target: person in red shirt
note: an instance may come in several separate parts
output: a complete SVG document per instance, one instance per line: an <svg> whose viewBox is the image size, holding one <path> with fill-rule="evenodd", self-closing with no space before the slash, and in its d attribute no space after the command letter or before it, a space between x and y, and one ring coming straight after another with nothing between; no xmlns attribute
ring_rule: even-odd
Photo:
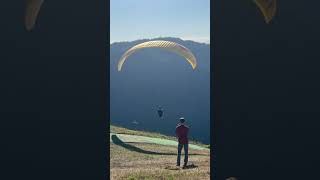
<svg viewBox="0 0 320 180"><path fill-rule="evenodd" d="M184 159L184 166L182 167L186 167L188 160L188 137L189 127L185 124L185 120L182 116L182 118L180 118L180 123L177 124L176 129L176 134L178 141L178 149L177 162L177 166L180 166L180 161L182 148L184 147L185 156Z"/></svg>

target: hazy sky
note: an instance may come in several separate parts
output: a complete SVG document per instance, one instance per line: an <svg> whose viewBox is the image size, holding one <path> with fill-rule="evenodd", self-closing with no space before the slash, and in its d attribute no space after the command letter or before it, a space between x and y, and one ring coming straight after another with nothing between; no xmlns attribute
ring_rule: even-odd
<svg viewBox="0 0 320 180"><path fill-rule="evenodd" d="M204 42L209 43L210 39L210 0L111 0L110 5L110 27L111 31L110 38L111 43L121 41L129 41L146 38L167 37L178 37L187 40L193 40L199 42Z"/></svg>

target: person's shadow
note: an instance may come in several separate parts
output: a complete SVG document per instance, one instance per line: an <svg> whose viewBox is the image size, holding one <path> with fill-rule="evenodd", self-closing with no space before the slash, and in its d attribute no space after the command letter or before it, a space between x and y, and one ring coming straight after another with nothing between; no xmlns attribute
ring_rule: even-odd
<svg viewBox="0 0 320 180"><path fill-rule="evenodd" d="M165 167L165 169L172 170L176 170L187 169L191 169L198 168L198 166L193 164L189 164L191 165L184 166L181 168L178 166L179 167L175 166L169 166Z"/></svg>
<svg viewBox="0 0 320 180"><path fill-rule="evenodd" d="M131 151L134 151L140 153L155 155L172 155L176 156L178 154L176 153L169 153L157 152L145 150L132 145L128 144L124 142L115 135L112 135L111 138L113 143L117 145L127 149ZM205 156L207 155L199 154L188 154L191 155L199 155Z"/></svg>
<svg viewBox="0 0 320 180"><path fill-rule="evenodd" d="M191 169L198 168L198 166L193 164L191 164L186 166L185 166L181 169Z"/></svg>

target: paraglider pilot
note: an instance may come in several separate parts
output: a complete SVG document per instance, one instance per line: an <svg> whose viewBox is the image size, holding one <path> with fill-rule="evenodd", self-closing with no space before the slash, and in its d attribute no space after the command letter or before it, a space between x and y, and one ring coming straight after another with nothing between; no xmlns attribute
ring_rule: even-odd
<svg viewBox="0 0 320 180"><path fill-rule="evenodd" d="M185 124L185 120L182 116L180 119L180 123L177 124L176 129L176 135L178 139L178 149L177 162L177 166L180 166L180 160L182 148L184 148L185 155L184 158L184 163L183 167L186 167L188 162L188 137L189 127Z"/></svg>
<svg viewBox="0 0 320 180"><path fill-rule="evenodd" d="M162 106L159 106L158 113L159 117L161 118L163 116L163 112L164 112L161 107Z"/></svg>

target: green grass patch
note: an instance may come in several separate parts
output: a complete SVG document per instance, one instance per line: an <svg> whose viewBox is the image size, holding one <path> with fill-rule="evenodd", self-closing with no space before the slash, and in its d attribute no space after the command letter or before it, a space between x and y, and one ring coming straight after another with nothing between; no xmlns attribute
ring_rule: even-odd
<svg viewBox="0 0 320 180"><path fill-rule="evenodd" d="M113 133L123 134L134 135L150 137L157 138L172 140L176 141L177 140L176 137L169 136L165 135L155 132L141 131L133 130L117 126L111 125L110 126L110 132ZM210 148L210 144L209 146L202 143L198 141L194 140L191 139L189 143L192 144L197 145L203 147Z"/></svg>

